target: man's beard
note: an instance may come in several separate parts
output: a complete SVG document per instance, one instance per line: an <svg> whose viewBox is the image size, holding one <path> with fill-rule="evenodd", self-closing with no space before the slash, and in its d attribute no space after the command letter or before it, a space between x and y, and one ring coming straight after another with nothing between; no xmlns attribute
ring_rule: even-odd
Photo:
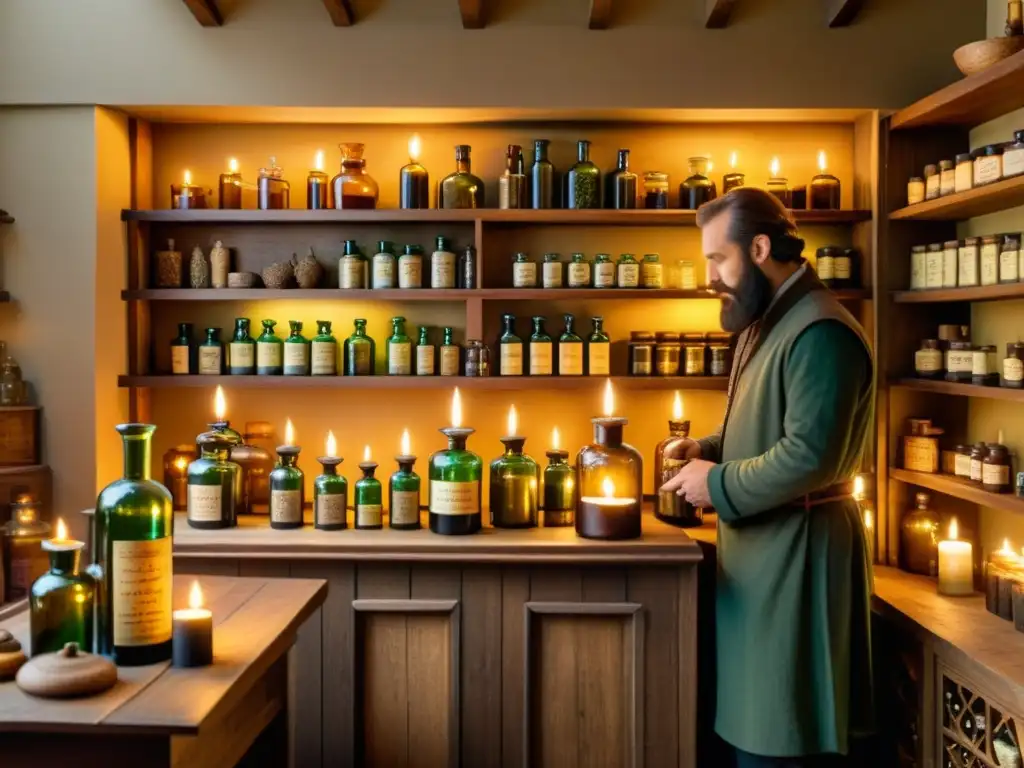
<svg viewBox="0 0 1024 768"><path fill-rule="evenodd" d="M755 321L761 318L770 304L773 294L772 286L761 269L747 256L739 284L735 289L730 287L720 280L714 281L709 286L712 290L720 294L727 294L729 298L723 298L720 316L720 324L725 331L736 333L745 329Z"/></svg>

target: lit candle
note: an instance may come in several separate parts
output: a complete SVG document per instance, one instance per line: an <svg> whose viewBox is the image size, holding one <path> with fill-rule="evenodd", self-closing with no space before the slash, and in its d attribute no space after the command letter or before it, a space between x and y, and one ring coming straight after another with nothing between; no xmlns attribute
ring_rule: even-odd
<svg viewBox="0 0 1024 768"><path fill-rule="evenodd" d="M171 207L184 210L193 209L202 209L206 207L205 195L202 189L197 185L192 185L192 177L189 170L184 170L182 186L171 184Z"/></svg>
<svg viewBox="0 0 1024 768"><path fill-rule="evenodd" d="M212 612L203 606L203 596L198 582L194 581L189 593L188 608L176 610L172 613L172 662L175 667L198 667L210 665L213 659L213 629Z"/></svg>
<svg viewBox="0 0 1024 768"><path fill-rule="evenodd" d="M499 439L505 449L503 454L490 464L490 501L491 521L493 526L507 528L536 527L538 516L538 468L533 459L522 452L526 438L518 435L518 416L515 406L510 405L507 422L507 435Z"/></svg>
<svg viewBox="0 0 1024 768"><path fill-rule="evenodd" d="M187 509L188 490L187 485L187 469L191 461L195 460L197 454L194 446L183 444L169 449L163 456L163 484L171 491L174 511L183 511Z"/></svg>
<svg viewBox="0 0 1024 768"><path fill-rule="evenodd" d="M207 425L214 431L224 433L233 439L236 444L242 444L242 435L230 427L230 423L226 417L226 398L222 387L218 385L215 390L214 405L214 409L215 421Z"/></svg>
<svg viewBox="0 0 1024 768"><path fill-rule="evenodd" d="M314 527L321 530L341 530L347 528L347 480L337 473L337 466L344 460L338 456L337 442L332 430L327 432L324 454L316 460L322 465L323 471L314 481Z"/></svg>
<svg viewBox="0 0 1024 768"><path fill-rule="evenodd" d="M402 167L400 174L400 209L424 209L429 208L429 175L426 169L418 162L421 148L420 137L416 133L409 139L409 164Z"/></svg>
<svg viewBox="0 0 1024 768"><path fill-rule="evenodd" d="M318 150L315 157L314 168L309 171L307 178L307 209L314 210L320 210L328 208L328 177L324 170L324 154L322 150Z"/></svg>
<svg viewBox="0 0 1024 768"><path fill-rule="evenodd" d="M838 178L826 172L827 166L827 159L824 151L820 151L818 155L818 164L820 173L812 178L809 191L808 208L814 210L838 210L840 206L841 187Z"/></svg>
<svg viewBox="0 0 1024 768"><path fill-rule="evenodd" d="M736 170L737 166L737 154L734 150L730 156L730 172L725 174L723 178L723 194L728 193L731 189L744 186L745 182L745 174Z"/></svg>
<svg viewBox="0 0 1024 768"><path fill-rule="evenodd" d="M420 518L420 477L412 471L417 457L412 454L410 437L408 429L404 429L400 441L400 452L395 458L398 465L398 471L393 473L389 481L389 526L397 529L417 529L421 527Z"/></svg>
<svg viewBox="0 0 1024 768"><path fill-rule="evenodd" d="M295 440L295 430L289 417L286 421L284 435L285 433L285 446L289 446L292 447L296 445Z"/></svg>
<svg viewBox="0 0 1024 768"><path fill-rule="evenodd" d="M382 485L374 476L378 464L372 460L371 449L369 445L364 445L363 460L358 466L364 475L355 483L355 528L360 529L379 529L383 527Z"/></svg>
<svg viewBox="0 0 1024 768"><path fill-rule="evenodd" d="M955 597L973 594L973 548L971 542L959 540L957 521L953 517L949 529L949 539L938 542L938 593Z"/></svg>
<svg viewBox="0 0 1024 768"><path fill-rule="evenodd" d="M778 198L786 208L792 208L792 194L788 186L788 179L779 175L780 173L780 163L778 157L773 157L770 166L770 176L767 183L767 190Z"/></svg>
<svg viewBox="0 0 1024 768"><path fill-rule="evenodd" d="M614 483L611 478L605 477L602 482L602 496L585 496L580 499L582 505L593 505L603 509L623 509L633 505L637 502L635 498L622 497L616 497L615 492Z"/></svg>
<svg viewBox="0 0 1024 768"><path fill-rule="evenodd" d="M986 608L992 613L1008 620L1013 618L1013 584L1020 581L1021 558L1011 546L1008 539L1004 539L1002 548L993 553L986 564L985 575Z"/></svg>
<svg viewBox="0 0 1024 768"><path fill-rule="evenodd" d="M219 175L219 209L242 209L242 179L237 158L229 158L228 163L228 170Z"/></svg>
<svg viewBox="0 0 1024 768"><path fill-rule="evenodd" d="M551 437L551 447L545 452L550 464L544 469L543 482L544 527L551 527L572 525L576 505L574 468L567 463L568 451L560 448L560 434L558 428L554 426Z"/></svg>

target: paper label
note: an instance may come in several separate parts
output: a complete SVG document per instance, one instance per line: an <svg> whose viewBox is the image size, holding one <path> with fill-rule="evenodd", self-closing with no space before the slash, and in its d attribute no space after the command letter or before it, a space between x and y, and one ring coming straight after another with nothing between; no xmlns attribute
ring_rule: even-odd
<svg viewBox="0 0 1024 768"><path fill-rule="evenodd" d="M1019 280L1019 251L1014 250L1012 251L1002 251L1000 255L1000 259L999 278L1001 282L1015 282Z"/></svg>
<svg viewBox="0 0 1024 768"><path fill-rule="evenodd" d="M416 348L417 369L416 371L417 375L433 375L435 364L435 347L432 345L421 345Z"/></svg>
<svg viewBox="0 0 1024 768"><path fill-rule="evenodd" d="M339 262L339 287L342 289L360 289L365 287L363 280L365 272L363 260L352 256L343 256Z"/></svg>
<svg viewBox="0 0 1024 768"><path fill-rule="evenodd" d="M915 370L922 373L940 371L942 364L942 354L939 350L927 349L915 351Z"/></svg>
<svg viewBox="0 0 1024 768"><path fill-rule="evenodd" d="M373 271L372 276L373 280L372 284L374 289L390 289L395 287L395 260L389 256L382 256L378 255L373 257Z"/></svg>
<svg viewBox="0 0 1024 768"><path fill-rule="evenodd" d="M936 173L926 179L926 199L936 199L940 194L940 186L941 176L937 173Z"/></svg>
<svg viewBox="0 0 1024 768"><path fill-rule="evenodd" d="M577 262L568 264L568 285L572 288L582 288L589 287L590 281L590 264Z"/></svg>
<svg viewBox="0 0 1024 768"><path fill-rule="evenodd" d="M975 160L974 167L974 177L975 185L987 184L999 180L1002 173L1002 157L998 155L980 157Z"/></svg>
<svg viewBox="0 0 1024 768"><path fill-rule="evenodd" d="M440 352L440 375L445 376L455 376L459 375L459 348L453 344L446 346L442 346Z"/></svg>
<svg viewBox="0 0 1024 768"><path fill-rule="evenodd" d="M559 375L583 375L583 344L577 343L559 343Z"/></svg>
<svg viewBox="0 0 1024 768"><path fill-rule="evenodd" d="M415 491L393 491L391 495L390 523L394 525L406 525L413 524L419 521L419 493Z"/></svg>
<svg viewBox="0 0 1024 768"><path fill-rule="evenodd" d="M998 283L999 246L995 244L988 244L981 247L980 262L980 281L981 285L993 285Z"/></svg>
<svg viewBox="0 0 1024 768"><path fill-rule="evenodd" d="M989 353L979 350L974 350L972 354L972 375L979 376L987 376L989 373L988 367Z"/></svg>
<svg viewBox="0 0 1024 768"><path fill-rule="evenodd" d="M976 482L980 482L982 478L982 461L978 459L972 458L970 460L970 479Z"/></svg>
<svg viewBox="0 0 1024 768"><path fill-rule="evenodd" d="M970 478L970 455L958 454L955 455L954 464L954 472L956 476Z"/></svg>
<svg viewBox="0 0 1024 768"><path fill-rule="evenodd" d="M448 289L455 288L455 273L456 259L455 254L448 252L437 251L432 254L431 263L431 287L439 289Z"/></svg>
<svg viewBox="0 0 1024 768"><path fill-rule="evenodd" d="M624 288L634 288L639 286L639 276L640 272L638 264L618 264L618 286Z"/></svg>
<svg viewBox="0 0 1024 768"><path fill-rule="evenodd" d="M1024 381L1024 361L1017 358L1006 358L1003 362L1003 376L1004 380L1017 382Z"/></svg>
<svg viewBox="0 0 1024 768"><path fill-rule="evenodd" d="M407 375L411 374L411 342L388 342L388 375Z"/></svg>
<svg viewBox="0 0 1024 768"><path fill-rule="evenodd" d="M851 257L843 255L835 258L834 269L835 278L845 280L850 280L852 275L851 268Z"/></svg>
<svg viewBox="0 0 1024 768"><path fill-rule="evenodd" d="M302 521L302 505L301 494L299 490L271 490L270 507L270 517L272 522L283 523L296 523Z"/></svg>
<svg viewBox="0 0 1024 768"><path fill-rule="evenodd" d="M282 363L282 350L283 344L266 342L261 343L257 341L256 350L257 368L281 367Z"/></svg>
<svg viewBox="0 0 1024 768"><path fill-rule="evenodd" d="M536 264L531 262L525 263L517 263L513 264L513 286L517 288L529 288L536 287L537 276L536 271Z"/></svg>
<svg viewBox="0 0 1024 768"><path fill-rule="evenodd" d="M1006 465L996 465L984 463L982 466L982 483L986 485L996 485L1001 486L1009 484L1009 467Z"/></svg>
<svg viewBox="0 0 1024 768"><path fill-rule="evenodd" d="M930 289L942 288L943 270L943 255L941 251L931 251L926 254L925 265L925 288Z"/></svg>
<svg viewBox="0 0 1024 768"><path fill-rule="evenodd" d="M959 269L958 274L959 286L973 286L978 284L978 252L975 247L959 249L958 258Z"/></svg>
<svg viewBox="0 0 1024 768"><path fill-rule="evenodd" d="M153 645L169 641L172 633L172 538L168 536L153 540L112 542L112 567L110 575L112 587L112 611L113 639L115 646L134 646Z"/></svg>
<svg viewBox="0 0 1024 768"><path fill-rule="evenodd" d="M236 342L232 342L229 347L229 363L231 368L252 368L254 365L255 344Z"/></svg>
<svg viewBox="0 0 1024 768"><path fill-rule="evenodd" d="M422 288L422 258L419 254L414 256L408 255L404 255L399 258L399 270L398 279L400 288Z"/></svg>
<svg viewBox="0 0 1024 768"><path fill-rule="evenodd" d="M957 287L958 273L958 252L956 248L943 250L942 287L947 288Z"/></svg>
<svg viewBox="0 0 1024 768"><path fill-rule="evenodd" d="M681 288L685 290L694 290L697 288L696 277L696 271L693 262L689 261L683 261L681 269Z"/></svg>
<svg viewBox="0 0 1024 768"><path fill-rule="evenodd" d="M561 262L545 262L543 265L542 279L544 288L562 288L562 274L563 266Z"/></svg>
<svg viewBox="0 0 1024 768"><path fill-rule="evenodd" d="M610 375L610 343L591 343L588 345L589 357L589 375Z"/></svg>
<svg viewBox="0 0 1024 768"><path fill-rule="evenodd" d="M371 359L370 354L371 350L369 344L349 344L349 350L350 358L356 375L370 375L371 371Z"/></svg>
<svg viewBox="0 0 1024 768"><path fill-rule="evenodd" d="M553 359L552 342L531 342L530 347L530 375L552 375L553 371L552 365Z"/></svg>
<svg viewBox="0 0 1024 768"><path fill-rule="evenodd" d="M947 370L952 373L964 373L971 372L973 367L973 350L950 350L947 354Z"/></svg>
<svg viewBox="0 0 1024 768"><path fill-rule="evenodd" d="M816 271L819 278L823 280L835 278L834 260L834 256L823 256L816 259Z"/></svg>
<svg viewBox="0 0 1024 768"><path fill-rule="evenodd" d="M316 497L316 507L315 512L317 525L334 525L346 523L346 495L342 494L323 494Z"/></svg>
<svg viewBox="0 0 1024 768"><path fill-rule="evenodd" d="M911 267L910 288L915 290L924 288L925 282L925 268L926 258L924 252L912 252L911 257Z"/></svg>
<svg viewBox="0 0 1024 768"><path fill-rule="evenodd" d="M337 344L334 342L313 341L311 344L312 369L311 371L313 375L334 375L337 371L337 357L336 352Z"/></svg>
<svg viewBox="0 0 1024 768"><path fill-rule="evenodd" d="M189 348L186 346L171 346L172 374L190 374L190 363Z"/></svg>
<svg viewBox="0 0 1024 768"><path fill-rule="evenodd" d="M663 265L660 263L651 263L643 262L641 270L641 277L643 286L649 288L661 288L663 283L662 279L663 273Z"/></svg>
<svg viewBox="0 0 1024 768"><path fill-rule="evenodd" d="M355 523L357 527L376 527L382 525L383 510L381 504L357 504L355 510Z"/></svg>
<svg viewBox="0 0 1024 768"><path fill-rule="evenodd" d="M1006 177L1018 175L1024 173L1024 150L1020 149L1006 150L1003 155L1003 176Z"/></svg>
<svg viewBox="0 0 1024 768"><path fill-rule="evenodd" d="M480 512L480 485L476 482L462 482L431 480L429 486L430 499L429 504L429 510L435 514L448 515L466 515Z"/></svg>
<svg viewBox="0 0 1024 768"><path fill-rule="evenodd" d="M188 519L198 522L215 522L222 520L221 506L223 489L221 485L198 485L188 484L188 492L187 513Z"/></svg>
<svg viewBox="0 0 1024 768"><path fill-rule="evenodd" d="M499 344L500 350L500 374L504 376L509 375L522 375L523 367L523 359L522 342L515 343L503 343Z"/></svg>
<svg viewBox="0 0 1024 768"><path fill-rule="evenodd" d="M940 172L940 196L944 196L955 192L955 169L951 169L947 171L945 170Z"/></svg>
<svg viewBox="0 0 1024 768"><path fill-rule="evenodd" d="M220 375L222 372L221 367L222 347L218 346L199 347L198 362L199 374L206 375Z"/></svg>
<svg viewBox="0 0 1024 768"><path fill-rule="evenodd" d="M595 287L615 287L615 265L610 262L602 262L594 265L594 283Z"/></svg>
<svg viewBox="0 0 1024 768"><path fill-rule="evenodd" d="M305 343L284 343L284 365L290 368L299 367L308 368L309 364L309 345Z"/></svg>
<svg viewBox="0 0 1024 768"><path fill-rule="evenodd" d="M968 190L972 188L973 170L973 163L969 161L962 163L958 163L955 169L955 192L960 192Z"/></svg>

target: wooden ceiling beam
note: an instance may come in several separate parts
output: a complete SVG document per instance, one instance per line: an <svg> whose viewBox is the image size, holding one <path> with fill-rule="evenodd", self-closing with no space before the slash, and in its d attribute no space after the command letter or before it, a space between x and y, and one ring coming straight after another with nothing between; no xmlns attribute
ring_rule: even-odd
<svg viewBox="0 0 1024 768"><path fill-rule="evenodd" d="M215 0L183 0L183 2L199 23L204 27L222 26L223 21L216 4Z"/></svg>
<svg viewBox="0 0 1024 768"><path fill-rule="evenodd" d="M828 26L831 28L844 27L850 25L857 15L863 6L865 0L826 0L827 16Z"/></svg>
<svg viewBox="0 0 1024 768"><path fill-rule="evenodd" d="M351 26L354 22L354 17L351 6L350 0L323 0L325 7L330 15L334 26L343 27Z"/></svg>
<svg viewBox="0 0 1024 768"><path fill-rule="evenodd" d="M462 23L464 29L483 29L486 25L486 17L485 13L484 0L459 0L459 7Z"/></svg>
<svg viewBox="0 0 1024 768"><path fill-rule="evenodd" d="M589 21L589 28L593 30L596 29L606 29L610 26L612 11L613 0L591 0L591 7Z"/></svg>
<svg viewBox="0 0 1024 768"><path fill-rule="evenodd" d="M705 17L705 28L723 28L727 26L733 9L736 4L737 0L700 0L704 3Z"/></svg>

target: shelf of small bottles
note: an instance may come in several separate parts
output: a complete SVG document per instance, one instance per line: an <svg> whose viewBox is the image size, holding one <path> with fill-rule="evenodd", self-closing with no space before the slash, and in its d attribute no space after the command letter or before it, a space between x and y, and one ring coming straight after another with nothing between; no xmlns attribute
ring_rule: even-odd
<svg viewBox="0 0 1024 768"><path fill-rule="evenodd" d="M1024 282L1016 282L993 285L955 288L893 291L893 300L897 303L932 303L966 301L993 301L1003 299L1017 299L1024 298Z"/></svg>
<svg viewBox="0 0 1024 768"><path fill-rule="evenodd" d="M1024 498L1011 493L1001 494L983 490L979 484L946 474L936 474L913 471L897 468L891 468L889 473L891 479L916 486L982 506L1011 512L1024 513Z"/></svg>
<svg viewBox="0 0 1024 768"><path fill-rule="evenodd" d="M1024 176L1016 176L965 191L936 198L904 207L890 213L889 220L940 221L959 221L1016 207L1024 203Z"/></svg>
<svg viewBox="0 0 1024 768"><path fill-rule="evenodd" d="M891 382L892 387L950 395L1024 402L1024 389L1018 389L996 386L987 386L938 380L914 378L901 378Z"/></svg>
<svg viewBox="0 0 1024 768"><path fill-rule="evenodd" d="M214 387L218 385L240 388L291 388L314 389L338 388L351 389L449 389L455 386L465 390L507 390L514 391L537 390L570 390L601 387L608 377L600 376L500 376L478 377L452 376L300 376L214 375L120 375L118 381L119 387L182 388ZM689 390L726 391L729 377L702 376L681 376L669 377L647 376L612 376L611 380L616 389L631 390Z"/></svg>

